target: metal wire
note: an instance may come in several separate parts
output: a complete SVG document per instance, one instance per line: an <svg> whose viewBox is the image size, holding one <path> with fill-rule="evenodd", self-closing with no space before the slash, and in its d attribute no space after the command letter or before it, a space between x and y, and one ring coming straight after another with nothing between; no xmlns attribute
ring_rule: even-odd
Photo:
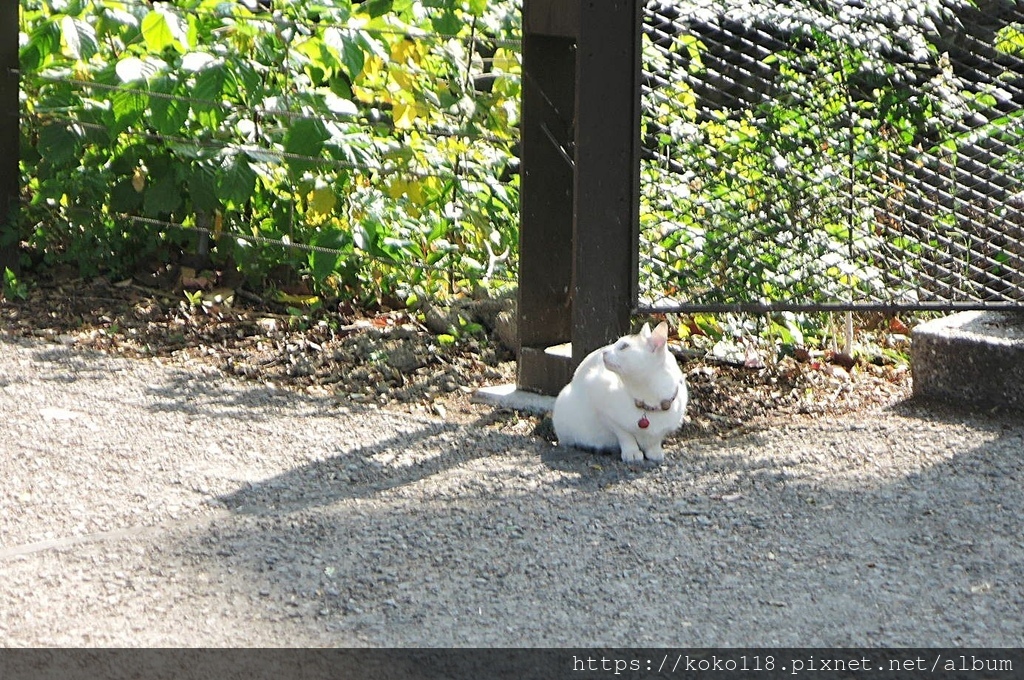
<svg viewBox="0 0 1024 680"><path fill-rule="evenodd" d="M40 73L30 74L29 80L53 83L65 83L83 89L92 89L133 95L200 106L206 108L219 108L230 113L241 113L261 117L279 117L292 119L309 118L309 113L277 108L272 109L245 105L230 102L205 100L187 96L142 89L126 85L114 85L59 75ZM444 137L457 138L494 143L506 144L511 140L491 134L455 128L424 127L413 125L400 131L437 138ZM383 127L393 132L399 131L394 123L383 119L371 120L359 116L335 114L329 111L322 110L317 112L317 120L349 124L355 123L377 127Z"/></svg>
<svg viewBox="0 0 1024 680"><path fill-rule="evenodd" d="M249 10L249 14L243 15L226 14L213 9L201 6L187 10L190 13L204 14L208 16L242 18L250 21L271 23L280 28L300 27L312 32L330 25L315 21L279 15L273 6L262 12ZM406 37L416 40L436 40L443 41L464 39L461 35L429 31L415 27L388 27L378 26L353 28L347 27L339 27L348 30L357 30L368 34L380 36L386 35ZM488 36L479 40L493 46L520 49L521 40ZM146 0L116 0L119 4L147 11L152 9L152 5ZM174 10L181 18L180 8L173 1L163 0L164 9Z"/></svg>
<svg viewBox="0 0 1024 680"><path fill-rule="evenodd" d="M651 0L644 12L643 134L641 201L640 311L772 311L1024 308L1024 95L1024 53L997 52L991 43L992 21L985 23L988 33L950 24L939 30L897 31L880 5L863 6L827 1L801 12L792 3L770 0L704 2ZM1002 26L1024 22L1024 5L1001 15ZM920 49L930 39L948 52Z"/></svg>
<svg viewBox="0 0 1024 680"><path fill-rule="evenodd" d="M252 245L270 246L310 253L317 253L335 255L351 255L349 251L329 247L231 231L215 230L210 228L135 215L120 214L119 217L134 223L164 229L171 229L205 235L214 238L228 238L248 243ZM371 261L387 267L406 267L446 275L451 273L451 269L423 262L411 261L399 263L359 250L360 256L364 261ZM515 283L517 279L491 273L484 277L485 279L504 283Z"/></svg>
<svg viewBox="0 0 1024 680"><path fill-rule="evenodd" d="M297 161L323 167L345 170L382 177L394 176L411 177L420 179L433 178L447 179L457 175L482 181L486 179L498 185L509 186L514 184L510 181L492 180L492 178L465 171L447 170L440 168L430 171L394 166L389 167L384 163L375 166L321 157L313 157L251 144L235 144L204 139L160 134L141 131L125 131L125 135L158 143L171 143L219 151L229 151L243 153L253 157L270 158L282 163L288 161ZM105 125L83 122L67 116L60 116L49 114L33 114L29 116L41 122L56 122L72 127L106 132L108 129Z"/></svg>

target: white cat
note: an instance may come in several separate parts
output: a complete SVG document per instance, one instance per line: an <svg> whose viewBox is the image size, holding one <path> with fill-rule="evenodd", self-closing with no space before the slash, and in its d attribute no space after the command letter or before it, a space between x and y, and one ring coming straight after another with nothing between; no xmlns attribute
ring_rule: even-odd
<svg viewBox="0 0 1024 680"><path fill-rule="evenodd" d="M638 462L646 456L650 461L663 461L662 442L666 436L681 426L688 398L684 376L667 347L668 325L663 322L652 331L647 323L638 335L628 335L589 354L577 368L570 383L562 389L555 402L552 418L555 431L560 444L600 450L620 450L623 462Z"/></svg>

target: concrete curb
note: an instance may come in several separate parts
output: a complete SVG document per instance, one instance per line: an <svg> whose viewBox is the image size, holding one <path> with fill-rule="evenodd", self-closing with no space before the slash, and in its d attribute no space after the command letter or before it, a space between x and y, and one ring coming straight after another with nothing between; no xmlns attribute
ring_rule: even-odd
<svg viewBox="0 0 1024 680"><path fill-rule="evenodd" d="M999 407L1024 410L1024 315L1010 312L971 311L956 314L919 325L912 332L911 361L914 394L978 407Z"/></svg>

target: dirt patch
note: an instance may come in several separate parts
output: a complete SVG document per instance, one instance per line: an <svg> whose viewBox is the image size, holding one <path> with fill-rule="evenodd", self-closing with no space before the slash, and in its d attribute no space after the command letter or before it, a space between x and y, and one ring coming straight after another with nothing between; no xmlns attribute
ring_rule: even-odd
<svg viewBox="0 0 1024 680"><path fill-rule="evenodd" d="M237 297L235 304L189 305L182 294L142 287L130 281L114 284L102 279L43 281L33 287L25 300L9 300L0 307L0 324L15 335L44 338L60 344L131 357L158 357L183 365L213 367L227 375L354 404L388 406L416 413L457 414L465 410L467 395L480 386L515 382L514 354L502 341L494 301L463 304L464 317L480 317L474 332L457 337L443 333L457 313L386 311L370 314L349 308L311 318L285 312L283 307ZM685 438L742 429L775 414L839 414L896 402L910 395L910 376L905 363L835 360L828 354L774 357L755 368L732 365L683 352L681 358L691 394ZM534 419L540 435L554 438L541 419Z"/></svg>

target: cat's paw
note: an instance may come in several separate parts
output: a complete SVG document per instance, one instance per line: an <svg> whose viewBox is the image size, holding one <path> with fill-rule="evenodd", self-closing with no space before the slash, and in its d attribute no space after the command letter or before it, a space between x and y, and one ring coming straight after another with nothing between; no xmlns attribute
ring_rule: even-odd
<svg viewBox="0 0 1024 680"><path fill-rule="evenodd" d="M647 459L653 462L663 462L665 458L665 453L663 449L660 445L649 448L645 453Z"/></svg>
<svg viewBox="0 0 1024 680"><path fill-rule="evenodd" d="M632 448L623 448L621 454L621 458L623 462L630 463L642 462L644 459L644 455L642 451L641 452L637 446Z"/></svg>

